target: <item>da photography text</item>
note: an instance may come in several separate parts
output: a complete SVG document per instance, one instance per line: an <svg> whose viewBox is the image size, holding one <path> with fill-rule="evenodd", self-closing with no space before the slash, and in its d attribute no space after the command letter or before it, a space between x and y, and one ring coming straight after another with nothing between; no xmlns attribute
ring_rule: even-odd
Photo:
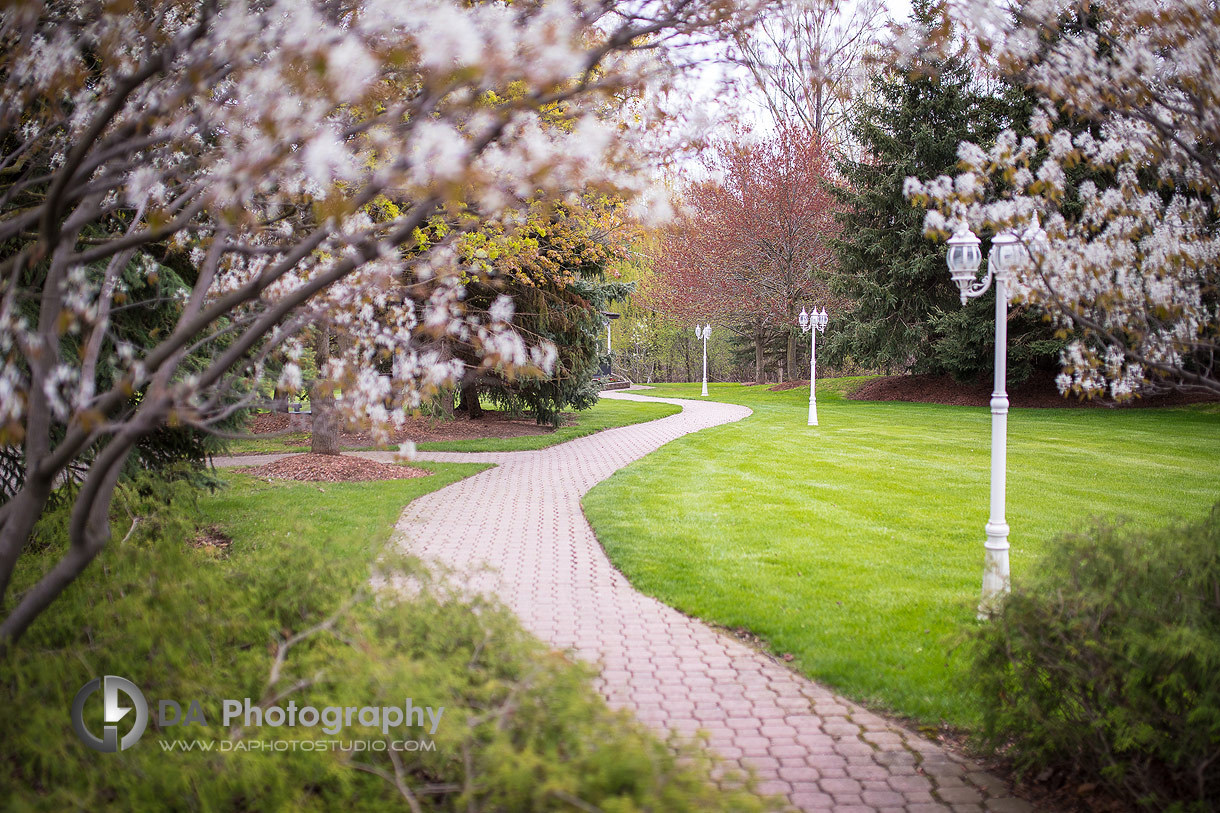
<svg viewBox="0 0 1220 813"><path fill-rule="evenodd" d="M411 698L406 698L400 706L299 706L295 701L264 707L249 698L220 700L219 721L225 728L236 725L246 728L317 728L327 735L334 736L353 726L377 728L385 735L402 727L426 729L428 735L435 735L446 708L415 705ZM82 741L95 750L111 753L129 748L143 735L149 719L149 704L142 691L132 682L119 676L108 675L87 682L76 695L71 710L73 727ZM162 729L180 726L206 726L210 723L200 700L181 701L162 699L157 702L157 722ZM100 738L85 722L85 705L100 692L103 709L103 728Z"/></svg>

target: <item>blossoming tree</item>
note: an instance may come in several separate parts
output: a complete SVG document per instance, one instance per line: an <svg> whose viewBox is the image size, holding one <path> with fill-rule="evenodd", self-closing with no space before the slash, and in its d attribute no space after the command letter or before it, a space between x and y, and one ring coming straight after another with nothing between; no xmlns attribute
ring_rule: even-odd
<svg viewBox="0 0 1220 813"><path fill-rule="evenodd" d="M1085 4L1038 0L1024 4L1015 15L987 1L959 0L949 10L968 28L979 50L1041 95L1026 138L1006 131L989 150L967 142L959 146L960 174L928 180L907 179L907 196L932 208L924 221L927 233L944 237L964 224L990 232L1013 228L1023 233L1037 215L1047 237L1028 244L1016 296L1040 305L1079 336L1064 351L1060 390L1124 398L1151 384L1220 393L1216 356L1220 345L1220 152L1220 52L1220 14L1209 0L1183 0L1169 4L1148 0ZM1072 183L1068 169L1083 165L1082 182Z"/></svg>
<svg viewBox="0 0 1220 813"><path fill-rule="evenodd" d="M730 330L754 344L756 381L763 382L764 343L776 335L787 335L787 363L790 373L794 367L796 314L803 305L816 303L836 309L838 303L830 303L827 281L834 258L830 242L839 230L834 217L838 207L829 188L830 166L818 139L801 125L780 130L776 135L753 141L740 134L737 140L721 144L706 165L712 178L689 185L684 192L684 213L666 233L658 251L655 279L646 293L655 308L693 324L707 319Z"/></svg>
<svg viewBox="0 0 1220 813"><path fill-rule="evenodd" d="M436 215L460 222L459 203L492 218L527 200L594 186L630 198L645 189L637 168L660 143L651 123L665 120L642 99L659 100L677 49L745 20L749 5L716 0L531 0L473 3L456 0L170 0L157 4L16 0L0 12L0 444L16 450L21 464L6 483L0 513L0 648L9 644L90 563L110 536L109 511L113 489L135 443L166 424L209 428L258 401L258 381L272 373L281 393L301 387L299 333L307 326L326 323L346 338L320 372L343 386L343 409L380 425L391 425L438 386L452 385L460 369L431 350L436 336L451 335L477 348L481 365L507 373L547 372L556 349L508 329L508 303L472 313L463 308L464 281L492 271L462 258L451 240L425 241L420 230ZM69 548L59 562L23 596L7 597L12 571L53 491L70 478L79 480L72 502ZM153 277L171 261L189 270L172 327L137 345L110 330L117 310L145 305L128 297L130 274ZM570 119L570 134L559 140L540 123L558 107ZM605 103L626 97L637 100L609 118Z"/></svg>

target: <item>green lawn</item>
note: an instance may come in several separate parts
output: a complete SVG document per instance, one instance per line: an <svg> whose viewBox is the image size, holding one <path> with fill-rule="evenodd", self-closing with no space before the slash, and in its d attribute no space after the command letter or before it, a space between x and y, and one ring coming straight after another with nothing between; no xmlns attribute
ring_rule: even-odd
<svg viewBox="0 0 1220 813"><path fill-rule="evenodd" d="M2 809L23 811L110 810L380 811L403 808L403 796L413 788L430 810L576 810L641 810L759 813L774 808L746 789L723 789L708 779L714 767L707 754L685 747L675 750L622 712L611 712L590 684L592 667L573 663L524 631L499 603L470 596L460 582L434 581L385 546L395 520L410 500L486 468L482 465L426 463L431 477L362 483L271 483L227 471L225 488L211 495L193 490L185 481L145 475L120 485L113 517L117 535L0 664L0 721ZM136 683L149 703L148 729L133 748L102 755L80 743L67 719L78 689L99 675L120 675ZM370 724L350 716L336 733L315 725L222 719L226 698L282 709L392 708L407 702L444 711L427 731L406 720ZM63 554L67 508L50 511L19 567L14 586L19 592ZM378 593L374 599L364 589L375 561L378 573L401 573L423 589ZM85 725L96 733L106 721L100 697L85 708ZM165 700L180 701L190 716L179 723L165 717ZM393 759L393 741L432 743ZM216 545L196 546L201 528Z"/></svg>
<svg viewBox="0 0 1220 813"><path fill-rule="evenodd" d="M304 541L326 556L326 569L313 575L326 583L326 592L334 592L338 578L346 581L349 592L367 578L369 564L383 547L404 507L415 499L491 467L486 464L414 462L410 465L433 472L431 476L398 480L305 483L279 480L270 482L235 472L222 473L229 486L199 500L200 523L220 525L233 539L235 550L252 552L286 543Z"/></svg>
<svg viewBox="0 0 1220 813"><path fill-rule="evenodd" d="M584 499L585 512L610 556L638 588L686 612L730 627L744 626L770 642L776 653L792 653L797 668L866 704L923 721L970 726L978 720L960 680L964 666L950 648L963 626L972 623L981 583L983 529L988 513L990 413L986 408L847 401L840 395L853 381L819 381L819 427L806 427L808 388L776 393L757 386L711 385L711 399L747 405L755 411L749 419L681 438L596 486ZM1014 409L1010 414L1008 512L1014 578L1029 572L1048 538L1080 526L1090 517L1129 516L1134 523L1156 527L1172 516L1200 518L1220 495L1220 417L1214 405L1175 409ZM664 385L646 394L698 398L699 385Z"/></svg>
<svg viewBox="0 0 1220 813"><path fill-rule="evenodd" d="M672 405L603 399L590 409L576 414L574 424L541 434L509 438L475 438L456 441L420 443L417 447L422 451L480 452L520 451L542 449L604 430L658 419L679 412L680 408ZM232 455L308 451L309 433L298 432L280 436L260 436L228 442L225 454ZM369 446L360 450L376 450L395 447L383 447Z"/></svg>

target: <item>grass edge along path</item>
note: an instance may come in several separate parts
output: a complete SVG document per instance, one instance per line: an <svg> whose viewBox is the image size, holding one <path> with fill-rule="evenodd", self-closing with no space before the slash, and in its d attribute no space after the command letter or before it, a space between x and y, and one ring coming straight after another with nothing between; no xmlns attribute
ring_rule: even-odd
<svg viewBox="0 0 1220 813"><path fill-rule="evenodd" d="M0 738L7 758L0 760L0 787L11 789L9 804L23 810L102 809L158 810L167 806L202 809L375 811L403 805L394 781L429 795L429 809L542 810L587 800L586 808L637 810L654 803L673 811L760 811L772 807L747 789L723 789L708 779L715 765L704 750L666 744L624 713L610 711L590 684L590 667L572 663L529 634L502 605L466 595L460 584L438 583L384 547L405 503L490 467L480 463L424 463L432 477L356 483L267 482L232 472L224 476L230 487L206 496L184 482L152 478L121 486L123 507L144 519L126 538L112 543L0 666ZM388 743L421 730L360 724L337 731L245 723L237 735L220 722L221 698L264 698L269 705L326 708L402 705L404 694L420 707L446 707L439 724L426 732L437 748L405 751L400 761L383 754ZM75 693L85 682L105 673L128 677L147 695L151 714L142 740L120 754L97 754L78 741L66 719ZM373 561L380 573L401 567L430 587L350 604L347 597L367 583ZM25 585L59 553L59 518L51 517L39 551L23 560ZM207 721L167 726L158 700L197 701ZM333 743L358 738L384 746L344 755ZM100 732L103 706L86 708L87 727ZM273 745L287 741L320 747L282 749L223 747ZM280 684L268 685L268 666L283 666ZM202 546L194 535L200 526L216 544ZM166 748L167 744L206 742L214 747ZM281 663L276 650L296 639ZM331 632L317 625L330 614Z"/></svg>
<svg viewBox="0 0 1220 813"><path fill-rule="evenodd" d="M417 444L418 451L469 452L494 452L527 451L542 449L608 429L656 420L679 412L681 407L667 404L599 399L598 403L588 410L576 413L574 423L543 434L503 438L473 438L450 441L422 442ZM309 449L308 445L292 445L287 440L308 441L308 433L299 432L286 435L258 436L228 441L223 456L283 453L306 453ZM397 446L344 447L344 451L374 451L395 450Z"/></svg>
<svg viewBox="0 0 1220 813"><path fill-rule="evenodd" d="M595 486L583 499L585 513L612 561L638 589L696 617L733 629L743 627L767 641L776 654L790 654L792 666L862 704L923 723L973 727L978 721L961 652L954 648L973 619L981 582L983 527L988 514L990 415L986 408L844 400L860 379L818 381L820 427L806 427L808 388L773 393L762 387L712 384L710 399L751 406L754 416L676 440ZM1220 416L1205 407L1126 410L1014 409L1009 418L1008 505L1014 578L1034 567L1045 543L1055 535L1083 527L1090 517L1129 517L1135 525L1157 526L1176 516L1200 517L1220 496ZM698 385L662 385L644 395L698 399Z"/></svg>
<svg viewBox="0 0 1220 813"><path fill-rule="evenodd" d="M681 411L680 406L670 404L606 399L599 399L596 405L587 410L576 413L576 424L557 428L554 432L538 435L528 435L512 438L475 438L457 441L419 443L417 447L420 451L481 452L529 451L547 448L572 440L610 429L658 420Z"/></svg>

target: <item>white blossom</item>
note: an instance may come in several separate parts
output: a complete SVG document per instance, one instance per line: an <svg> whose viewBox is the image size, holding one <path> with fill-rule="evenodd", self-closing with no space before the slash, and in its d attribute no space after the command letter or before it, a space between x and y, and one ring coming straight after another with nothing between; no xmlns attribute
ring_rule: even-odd
<svg viewBox="0 0 1220 813"><path fill-rule="evenodd" d="M1220 60L1207 44L1220 40L1220 20L1207 0L1185 0L1173 4L1136 0L1108 5L1098 18L1105 27L1105 49L1091 23L1065 28L1058 26L1061 15L1078 9L1055 0L1028 0L1017 18L987 0L953 0L950 10L969 35L1003 69L1024 78L1041 97L1028 123L1034 139L1006 129L986 153L973 144L959 145L962 172L954 179L906 179L903 192L913 201L929 206L924 229L930 235L944 235L950 222L961 221L982 232L1025 228L1036 214L1042 217L1048 241L1032 249L1014 287L1018 298L1045 309L1061 326L1079 335L1064 351L1058 385L1064 391L1128 398L1153 379L1220 392L1220 373L1210 360L1219 348L1220 314L1207 293L1220 285L1220 237L1214 225L1220 216L1220 167L1215 150L1198 146L1220 144ZM1072 196L1065 167L1079 160L1089 173ZM1058 37L1048 41L1038 35L1048 26L1058 29Z"/></svg>

